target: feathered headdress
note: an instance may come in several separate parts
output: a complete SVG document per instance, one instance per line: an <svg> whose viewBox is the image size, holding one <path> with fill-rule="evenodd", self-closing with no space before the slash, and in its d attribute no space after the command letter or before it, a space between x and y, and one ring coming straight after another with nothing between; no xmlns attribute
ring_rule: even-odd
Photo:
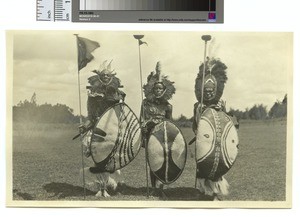
<svg viewBox="0 0 300 217"><path fill-rule="evenodd" d="M92 72L96 73L98 75L94 75L88 78L88 82L91 84L94 89L97 88L104 86L111 86L115 88L123 87L121 84L120 79L115 76L117 74L112 72L114 72L114 70L111 66L112 60L107 64L108 61L106 60L100 65L98 70L93 70ZM109 82L105 83L99 78L103 75L105 74L109 74L110 75L110 79Z"/></svg>
<svg viewBox="0 0 300 217"><path fill-rule="evenodd" d="M106 60L100 65L98 70L95 70L91 71L99 75L104 74L109 74L114 75L117 73L113 73L114 71L114 69L112 70L111 64L113 60L110 61L108 65L107 62L109 60Z"/></svg>
<svg viewBox="0 0 300 217"><path fill-rule="evenodd" d="M150 100L154 100L158 98L160 99L167 100L171 99L176 90L174 86L174 82L172 82L167 78L169 77L161 75L161 63L159 62L157 62L156 68L156 72L153 72L153 70L147 78L147 84L143 85L144 93L146 98ZM163 84L164 88L164 91L162 95L158 97L154 95L153 89L156 83L160 83Z"/></svg>
<svg viewBox="0 0 300 217"><path fill-rule="evenodd" d="M202 63L199 68L199 72L196 79L195 84L195 94L198 101L201 102L201 99L203 95L203 103L207 105L216 104L217 104L222 96L224 89L225 84L227 80L227 71L226 73L227 66L222 62L218 59L213 58L211 59L208 58L205 64L204 91L202 95L203 75L204 64Z"/></svg>

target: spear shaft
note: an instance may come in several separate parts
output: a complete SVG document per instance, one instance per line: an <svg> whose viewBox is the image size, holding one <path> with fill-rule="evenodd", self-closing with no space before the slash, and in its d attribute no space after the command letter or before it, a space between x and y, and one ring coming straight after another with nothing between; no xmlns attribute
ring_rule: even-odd
<svg viewBox="0 0 300 217"><path fill-rule="evenodd" d="M205 42L204 52L203 67L202 84L201 89L201 93L200 108L199 117L197 121L198 122L197 125L198 129L199 127L202 114L203 106L204 88L204 83L206 68L206 62L207 42L211 40L211 36L209 35L204 35L200 38ZM197 151L197 146L195 142L195 155L196 165L197 163L196 155ZM197 170L196 170L195 187L196 189L197 185ZM199 122L199 126L198 124Z"/></svg>
<svg viewBox="0 0 300 217"><path fill-rule="evenodd" d="M142 69L141 52L140 47L142 43L141 40L144 36L145 35L134 35L134 38L137 39L139 51L139 59L140 77L140 84L141 94L142 106L141 113L142 120L143 122L145 118L144 115L144 107L143 90L143 82ZM149 197L149 184L148 171L147 154L147 143L146 145L147 140L143 135L142 137L142 141L145 146L145 159L146 171L146 175L147 193L147 197Z"/></svg>

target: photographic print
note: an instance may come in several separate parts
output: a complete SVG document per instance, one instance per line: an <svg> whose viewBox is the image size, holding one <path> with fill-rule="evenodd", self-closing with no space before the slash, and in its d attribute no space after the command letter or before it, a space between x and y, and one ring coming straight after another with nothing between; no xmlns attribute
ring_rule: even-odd
<svg viewBox="0 0 300 217"><path fill-rule="evenodd" d="M293 34L288 32L207 32L189 31L185 32L161 31L33 31L20 31L7 32L7 176L7 206L64 207L171 207L202 208L206 207L291 208L292 127Z"/></svg>

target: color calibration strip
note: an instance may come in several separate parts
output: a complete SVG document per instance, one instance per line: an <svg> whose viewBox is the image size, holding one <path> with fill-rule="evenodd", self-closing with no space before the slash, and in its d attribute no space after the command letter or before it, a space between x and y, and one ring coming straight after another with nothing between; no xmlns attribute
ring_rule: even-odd
<svg viewBox="0 0 300 217"><path fill-rule="evenodd" d="M109 10L114 10L125 11L129 10L138 11L216 11L216 0L80 0L80 10L103 10L101 11Z"/></svg>

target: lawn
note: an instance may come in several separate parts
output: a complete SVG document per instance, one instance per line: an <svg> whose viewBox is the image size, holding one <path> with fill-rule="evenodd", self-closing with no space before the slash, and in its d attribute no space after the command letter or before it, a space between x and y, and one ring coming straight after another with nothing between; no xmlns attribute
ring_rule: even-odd
<svg viewBox="0 0 300 217"><path fill-rule="evenodd" d="M77 133L76 125L52 124L29 124L13 123L13 178L13 200L83 200L82 177L78 176L81 165L81 145L79 140L72 141L72 137ZM230 194L222 199L226 201L285 201L286 189L286 121L248 121L241 123L239 132L240 146L238 157L232 168L225 176L230 185ZM87 189L86 194L86 200L163 200L208 200L206 196L201 195L194 189L195 175L195 160L190 156L195 147L191 145L188 149L188 158L184 171L178 180L168 186L165 191L167 198L162 198L158 195L147 197L144 149L141 149L137 157L126 167L122 171L122 179L125 183L118 187L118 193L112 193L111 198L97 198L93 195L97 192ZM188 143L194 137L191 129L183 127L182 131ZM86 165L91 165L91 160L85 160Z"/></svg>

